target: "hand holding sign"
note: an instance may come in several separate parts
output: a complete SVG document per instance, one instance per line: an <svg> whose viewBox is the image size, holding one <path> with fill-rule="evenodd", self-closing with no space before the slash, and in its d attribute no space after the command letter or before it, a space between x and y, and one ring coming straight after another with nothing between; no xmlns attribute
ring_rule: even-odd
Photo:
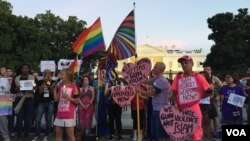
<svg viewBox="0 0 250 141"><path fill-rule="evenodd" d="M163 126L165 130L173 140L185 140L187 137L188 136L195 132L196 129L198 125L198 118L196 114L192 111L188 109L186 109L180 112L180 111L173 106L167 105L163 107L160 112L160 119Z"/></svg>
<svg viewBox="0 0 250 141"><path fill-rule="evenodd" d="M125 80L130 84L134 85L135 86L139 85L141 83L146 80L146 79L149 75L151 71L151 61L147 58L142 58L134 64L133 63L129 63L124 66L122 70L122 75Z"/></svg>
<svg viewBox="0 0 250 141"><path fill-rule="evenodd" d="M120 107L124 107L126 105L130 102L131 102L135 95L135 89L131 86L114 86L116 87L112 87L111 91L111 95L113 99Z"/></svg>

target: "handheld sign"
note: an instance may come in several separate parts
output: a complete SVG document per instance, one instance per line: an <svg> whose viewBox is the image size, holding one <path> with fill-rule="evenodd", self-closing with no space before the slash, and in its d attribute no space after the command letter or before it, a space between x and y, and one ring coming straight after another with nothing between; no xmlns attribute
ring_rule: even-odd
<svg viewBox="0 0 250 141"><path fill-rule="evenodd" d="M192 110L186 109L180 112L178 109L173 106L169 105L167 105L163 107L160 112L160 117L161 123L165 130L174 141L179 141L186 140L187 137L193 133L194 133L198 125L198 118L196 114Z"/></svg>
<svg viewBox="0 0 250 141"><path fill-rule="evenodd" d="M228 103L241 108L243 107L244 103L246 97L232 93L230 93L227 103Z"/></svg>
<svg viewBox="0 0 250 141"><path fill-rule="evenodd" d="M33 90L34 85L34 83L35 85L34 80L20 80L20 90L22 91Z"/></svg>
<svg viewBox="0 0 250 141"><path fill-rule="evenodd" d="M134 87L130 86L114 86L116 87L112 87L111 91L111 95L113 99L120 107L124 107L125 106L132 101L135 95L135 91Z"/></svg>
<svg viewBox="0 0 250 141"><path fill-rule="evenodd" d="M140 84L141 83L146 80L146 79L149 75L151 71L151 61L147 58L142 58L134 64L132 63L128 63L123 67L122 71L122 75L125 80L130 84L134 86L136 86Z"/></svg>

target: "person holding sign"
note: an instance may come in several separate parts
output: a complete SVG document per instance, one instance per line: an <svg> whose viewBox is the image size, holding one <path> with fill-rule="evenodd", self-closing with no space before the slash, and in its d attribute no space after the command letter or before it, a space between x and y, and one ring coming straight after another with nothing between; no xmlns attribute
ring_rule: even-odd
<svg viewBox="0 0 250 141"><path fill-rule="evenodd" d="M242 110L244 103L245 98L245 94L243 88L240 86L239 86L237 77L235 73L236 72L230 72L225 75L225 79L226 85L221 88L219 92L220 95L222 100L222 123L225 124L243 124L243 119Z"/></svg>
<svg viewBox="0 0 250 141"><path fill-rule="evenodd" d="M10 141L10 138L8 128L8 118L7 116L12 113L12 109L6 109L7 106L5 104L9 102L12 103L12 99L9 99L7 96L7 100L5 96L7 94L9 94L10 86L7 79L3 77L2 76L2 72L0 72L0 101L1 99L0 104L0 126L1 124L0 129L0 136L2 136L3 140L4 141Z"/></svg>
<svg viewBox="0 0 250 141"><path fill-rule="evenodd" d="M155 66L154 66L153 70L152 70L155 76L153 79L149 80L149 83L153 85L153 87L152 89L148 91L142 90L140 88L136 88L136 91L143 94L143 95L150 96L152 97L152 101L153 109L151 117L151 137L154 137L156 140L161 141L168 140L170 139L169 136L165 131L161 123L160 118L160 109L169 103L168 98L168 93L169 95L171 85L170 84L167 79L163 76L163 73L166 67L164 63L162 62L156 62Z"/></svg>
<svg viewBox="0 0 250 141"><path fill-rule="evenodd" d="M14 109L14 110L17 115L16 127L17 137L21 139L23 135L24 140L30 140L29 138L29 134L30 124L32 120L32 114L34 106L34 94L35 84L36 82L34 76L31 75L31 69L29 65L25 63L21 65L17 73L17 75L12 83L11 88L11 92L12 94L16 94L15 104L13 105L16 105Z"/></svg>
<svg viewBox="0 0 250 141"><path fill-rule="evenodd" d="M37 102L38 104L36 116L35 125L36 130L35 133L35 138L31 141L35 141L39 140L40 136L40 131L41 121L44 114L45 112L46 126L45 135L43 141L47 141L50 131L51 128L54 110L54 103L53 92L52 87L57 84L54 83L56 82L51 79L52 73L49 69L45 69L43 73L44 77L44 79L39 81L38 84L37 96L38 98Z"/></svg>
<svg viewBox="0 0 250 141"><path fill-rule="evenodd" d="M123 79L118 79L118 76L117 73L115 79L111 80L110 83L106 83L105 86L105 91L104 95L106 96L106 100L108 115L108 123L110 134L109 138L108 136L108 141L112 141L115 133L115 129L114 129L116 126L117 136L118 141L121 141L122 139L122 123L121 119L122 113L122 109L113 99L111 95L111 92L112 86L124 85L124 81L121 80ZM115 126L114 124L115 122Z"/></svg>
<svg viewBox="0 0 250 141"><path fill-rule="evenodd" d="M179 110L183 110L187 108L193 111L197 114L198 118L198 126L195 132L193 133L192 138L193 141L198 141L202 140L203 136L202 121L202 114L200 108L199 103L201 99L206 97L212 95L212 88L202 75L198 73L193 72L192 67L193 69L194 62L193 64L193 59L189 56L188 55L184 55L184 56L178 59L178 61L181 65L184 72L182 73L178 73L174 79L172 85L173 98L176 103L176 105Z"/></svg>
<svg viewBox="0 0 250 141"><path fill-rule="evenodd" d="M54 122L56 133L55 141L62 141L63 129L64 128L66 128L66 132L68 136L69 141L75 141L74 130L75 125L76 127L76 104L78 104L79 98L79 94L78 89L75 82L73 82L73 74L70 69L65 69L61 71L62 82L56 87L58 88L54 88L54 99L57 103L58 101L58 106L55 120Z"/></svg>
<svg viewBox="0 0 250 141"><path fill-rule="evenodd" d="M137 117L137 104L136 95L131 102L131 114L133 121L133 128L134 132L133 139L131 140L136 141L142 141L142 135L140 135L140 138L137 138L137 130L138 125L137 122L138 124ZM147 97L146 96L139 93L138 92L139 100L139 108L140 118L139 120L140 124L140 128L138 129L142 130L139 132L142 134L143 125L144 121L145 109L145 99L147 99ZM141 84L141 88L145 90L145 91L147 90L146 86L142 85Z"/></svg>

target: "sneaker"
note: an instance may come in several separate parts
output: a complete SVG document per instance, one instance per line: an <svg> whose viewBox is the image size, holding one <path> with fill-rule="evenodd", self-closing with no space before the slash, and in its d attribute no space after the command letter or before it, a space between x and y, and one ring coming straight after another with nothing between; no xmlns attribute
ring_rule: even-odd
<svg viewBox="0 0 250 141"><path fill-rule="evenodd" d="M113 141L113 137L111 136L109 136L108 139L108 141Z"/></svg>
<svg viewBox="0 0 250 141"><path fill-rule="evenodd" d="M48 136L45 136L43 139L43 141L48 141Z"/></svg>
<svg viewBox="0 0 250 141"><path fill-rule="evenodd" d="M132 141L137 141L137 135L135 133L132 139Z"/></svg>
<svg viewBox="0 0 250 141"><path fill-rule="evenodd" d="M37 136L35 137L34 137L32 141L39 141L39 137Z"/></svg>

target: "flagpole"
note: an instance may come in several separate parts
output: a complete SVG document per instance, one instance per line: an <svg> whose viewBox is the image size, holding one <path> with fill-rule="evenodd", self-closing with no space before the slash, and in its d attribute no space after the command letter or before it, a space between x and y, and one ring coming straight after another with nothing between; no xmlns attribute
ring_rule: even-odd
<svg viewBox="0 0 250 141"><path fill-rule="evenodd" d="M140 95L136 94L136 101L137 105L136 103L137 109L137 141L139 141L139 140L141 137L142 136L140 132L141 132L140 127L140 116L139 101L139 96ZM137 62L137 50L136 35L136 31L135 33L135 62ZM133 3L134 9L134 19L135 17L135 9L136 3L135 2ZM134 26L136 26L135 22L135 18L134 21Z"/></svg>

